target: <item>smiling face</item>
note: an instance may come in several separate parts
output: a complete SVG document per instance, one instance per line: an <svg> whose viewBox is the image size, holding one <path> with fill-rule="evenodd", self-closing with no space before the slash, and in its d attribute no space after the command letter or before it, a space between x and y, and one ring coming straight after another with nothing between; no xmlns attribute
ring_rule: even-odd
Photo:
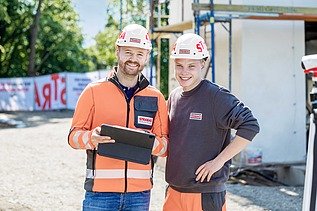
<svg viewBox="0 0 317 211"><path fill-rule="evenodd" d="M135 47L124 46L118 47L116 53L117 54L119 70L123 75L135 77L136 76L143 70L145 65L148 60L149 50L139 48Z"/></svg>
<svg viewBox="0 0 317 211"><path fill-rule="evenodd" d="M199 59L175 59L175 77L176 79L183 88L184 91L189 91L196 87L201 81L202 79L202 70L204 66L205 62L203 60Z"/></svg>

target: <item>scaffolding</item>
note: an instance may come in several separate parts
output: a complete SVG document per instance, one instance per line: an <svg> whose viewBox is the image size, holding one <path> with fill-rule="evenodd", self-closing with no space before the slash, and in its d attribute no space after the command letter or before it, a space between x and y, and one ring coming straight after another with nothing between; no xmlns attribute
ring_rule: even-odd
<svg viewBox="0 0 317 211"><path fill-rule="evenodd" d="M200 30L201 26L210 25L210 49L211 61L210 59L211 80L215 83L215 27L214 23L221 23L221 24L229 34L228 38L229 46L228 53L229 51L229 56L228 61L229 67L229 90L231 90L232 78L232 20L235 19L268 20L292 20L317 22L317 8L309 7L272 6L246 5L235 5L231 4L231 0L229 0L229 4L214 4L212 0L208 3L199 3L199 0L193 0L192 7L194 15L194 21L183 21L179 23L162 27L158 27L152 28L152 34L173 33L183 33L184 30L194 29L196 34L200 34ZM224 23L229 23L229 28L225 27ZM201 11L207 11L202 15ZM209 70L208 70L205 75L206 77Z"/></svg>
<svg viewBox="0 0 317 211"><path fill-rule="evenodd" d="M313 21L317 21L317 8L305 7L292 7L270 6L246 5L232 5L230 0L229 5L221 4L213 4L213 1L211 0L209 4L201 4L198 2L193 2L192 7L194 14L199 14L195 18L195 32L199 34L199 29L201 25L207 22L211 25L211 67L212 81L215 82L215 61L214 56L215 52L214 39L214 26L215 22L225 22L229 23L229 29L226 29L229 34L229 90L231 90L232 74L232 19L242 19L265 20L296 20ZM198 13L203 10L208 12L202 15Z"/></svg>

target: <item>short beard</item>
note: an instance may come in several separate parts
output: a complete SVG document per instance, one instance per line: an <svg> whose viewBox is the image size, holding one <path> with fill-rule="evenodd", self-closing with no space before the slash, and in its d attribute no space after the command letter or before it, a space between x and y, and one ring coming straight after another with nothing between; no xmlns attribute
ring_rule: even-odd
<svg viewBox="0 0 317 211"><path fill-rule="evenodd" d="M131 75L135 76L139 75L142 71L144 67L142 69L142 67L139 63L135 62L124 62L126 63L123 63L121 68L122 68L123 73L127 75ZM129 63L136 64L137 66L137 70L132 72L130 70L129 72L129 67L127 67L127 64Z"/></svg>

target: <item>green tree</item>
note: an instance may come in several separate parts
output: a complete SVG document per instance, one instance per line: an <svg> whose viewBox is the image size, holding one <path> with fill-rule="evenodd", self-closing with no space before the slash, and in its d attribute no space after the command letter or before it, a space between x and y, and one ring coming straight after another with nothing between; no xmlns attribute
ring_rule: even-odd
<svg viewBox="0 0 317 211"><path fill-rule="evenodd" d="M45 0L42 5L41 16L39 20L39 29L37 38L35 42L35 49L36 49L34 70L36 75L40 75L65 71L80 72L95 70L95 65L89 53L82 47L83 37L78 24L78 17L71 4L71 0ZM29 62L28 57L30 50L30 30L33 22L37 7L35 0L0 0L0 77L7 77L28 76L27 70Z"/></svg>
<svg viewBox="0 0 317 211"><path fill-rule="evenodd" d="M26 76L26 72L28 63L27 55L28 47L28 30L32 22L32 6L30 3L19 0L1 0L0 7L0 46L0 77Z"/></svg>
<svg viewBox="0 0 317 211"><path fill-rule="evenodd" d="M147 19L148 15L150 15L149 10L149 6L148 1L140 0L127 0L126 3L126 10L124 14L124 24L127 24L133 22L133 23L137 23L141 25L145 26Z"/></svg>
<svg viewBox="0 0 317 211"><path fill-rule="evenodd" d="M115 50L115 42L118 36L119 32L120 24L120 20L122 20L122 24L123 27L131 23L137 23L141 25L146 26L146 22L149 14L149 8L148 1L138 0L132 0L122 1L122 13L120 11L120 0L109 0L108 3L106 13L107 11L107 17L105 29L101 32L95 37L96 45L89 48L90 55L93 55L94 59L97 63L97 68L110 68L115 65L116 61ZM161 50L160 54L161 58L160 71L160 88L162 92L167 99L168 96L168 73L169 69L168 65L169 61L169 39L161 39ZM162 15L169 15L169 2L168 0L161 5L161 9ZM155 67L157 60L157 52L158 50L156 40L153 43L154 59L152 61ZM157 18L154 18L154 26L157 27L158 7L157 0L154 7L154 14ZM168 25L168 20L165 16L161 21L161 25ZM122 19L120 18L120 14L122 15Z"/></svg>
<svg viewBox="0 0 317 211"><path fill-rule="evenodd" d="M89 54L93 56L95 62L97 62L97 69L109 68L113 67L116 63L115 46L115 42L120 32L120 15L120 0L109 0L107 6L106 12L107 16L106 24L104 30L98 33L95 38L96 44L88 49L89 50ZM147 16L145 15L148 10L147 2L142 0L128 0L126 1L122 1L123 5L122 10L122 25L123 27L131 23L137 23L144 26L146 25Z"/></svg>
<svg viewBox="0 0 317 211"><path fill-rule="evenodd" d="M80 29L78 25L78 15L74 10L71 4L71 0L50 0L44 5L42 17L40 23L39 41L37 47L38 51L36 65L36 70L38 74L43 74L54 73L63 71L78 72L85 72L95 70L95 66L91 58L82 46L83 42L83 37Z"/></svg>
<svg viewBox="0 0 317 211"><path fill-rule="evenodd" d="M29 43L30 49L29 57L28 74L29 76L33 76L36 74L35 69L34 70L35 65L36 43L38 32L39 23L41 15L41 7L43 3L43 0L39 0L37 8L36 13L34 16L34 20L30 28L30 45Z"/></svg>
<svg viewBox="0 0 317 211"><path fill-rule="evenodd" d="M119 32L118 27L119 27L118 23L114 20L112 16L108 16L108 20L104 30L103 31L98 33L95 37L96 44L88 49L91 56L92 55L93 56L97 66L97 69L107 69L111 68L116 64L115 45L116 40L119 34Z"/></svg>
<svg viewBox="0 0 317 211"><path fill-rule="evenodd" d="M160 75L160 89L166 99L168 98L168 94L169 94L168 90L169 74L169 39L161 39L161 51L160 68L161 66Z"/></svg>

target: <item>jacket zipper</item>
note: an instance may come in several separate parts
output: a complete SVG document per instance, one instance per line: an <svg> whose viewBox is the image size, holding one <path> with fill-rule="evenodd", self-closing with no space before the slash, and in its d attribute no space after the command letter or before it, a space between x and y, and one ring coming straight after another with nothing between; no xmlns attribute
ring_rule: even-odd
<svg viewBox="0 0 317 211"><path fill-rule="evenodd" d="M128 163L129 162L125 161L125 186L124 190L125 194L127 191L127 187L128 183L127 178L127 173ZM126 97L127 107L127 116L126 121L127 119L126 124L127 129L129 126L129 118L130 108L130 104L126 96L124 97Z"/></svg>
<svg viewBox="0 0 317 211"><path fill-rule="evenodd" d="M128 100L127 96L124 91L121 87L118 82L114 80L109 80L113 83L120 89L124 96L127 104L127 114L126 123L126 127L129 128L129 119L130 107L130 103L131 99L135 96L135 94L142 90L140 88L140 87L137 89L131 98L130 101ZM128 188L127 186L128 186L127 172L128 166L128 161L125 161L125 182L124 193L126 193Z"/></svg>
<svg viewBox="0 0 317 211"><path fill-rule="evenodd" d="M126 127L129 128L129 124L130 110L130 103L131 100L135 95L137 93L141 90L138 88L133 95L130 100L130 101L128 99L124 91L123 92L124 95L126 100L127 106L127 114L126 123ZM124 191L126 194L128 187L127 187L128 185L127 171L128 167L128 161L125 161L125 187Z"/></svg>

